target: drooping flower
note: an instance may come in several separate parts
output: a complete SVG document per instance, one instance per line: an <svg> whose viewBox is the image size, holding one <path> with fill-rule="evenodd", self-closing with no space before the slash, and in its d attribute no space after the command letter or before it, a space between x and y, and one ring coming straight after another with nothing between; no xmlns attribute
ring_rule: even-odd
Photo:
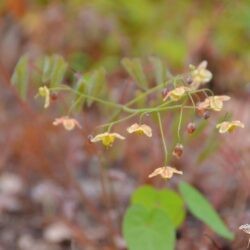
<svg viewBox="0 0 250 250"><path fill-rule="evenodd" d="M152 131L151 127L147 126L149 125L144 124L140 124L140 125L136 123L127 128L127 132L131 134L132 133L136 133L140 135L144 134L149 137L152 137Z"/></svg>
<svg viewBox="0 0 250 250"><path fill-rule="evenodd" d="M172 155L178 159L181 158L181 157L183 153L183 148L184 148L182 144L178 143L175 147L172 153Z"/></svg>
<svg viewBox="0 0 250 250"><path fill-rule="evenodd" d="M181 174L182 176L183 172L169 166L164 166L159 168L158 168L153 171L148 177L151 178L156 176L159 175L163 178L165 179L169 179L172 178L173 174Z"/></svg>
<svg viewBox="0 0 250 250"><path fill-rule="evenodd" d="M197 104L197 109L200 110L204 110L210 108L215 111L221 111L223 107L223 102L226 101L230 100L230 97L225 95L220 95L222 96L213 96L207 97L204 101Z"/></svg>
<svg viewBox="0 0 250 250"><path fill-rule="evenodd" d="M244 124L241 122L237 120L233 121L230 122L226 121L225 121L216 125L216 129L217 128L219 129L219 133L233 132L237 127L244 128Z"/></svg>
<svg viewBox="0 0 250 250"><path fill-rule="evenodd" d="M212 74L208 69L207 71L207 61L202 61L196 68L194 65L190 65L192 81L191 87L195 89L196 89L202 84L204 84L210 81L211 80L213 75Z"/></svg>
<svg viewBox="0 0 250 250"><path fill-rule="evenodd" d="M205 111L202 116L203 116L204 119L207 120L209 119L211 115L209 111Z"/></svg>
<svg viewBox="0 0 250 250"><path fill-rule="evenodd" d="M192 122L190 122L189 124L188 122L187 128L186 128L188 133L191 134L195 132L196 128L196 124Z"/></svg>
<svg viewBox="0 0 250 250"><path fill-rule="evenodd" d="M163 101L167 100L169 98L173 101L177 101L181 99L186 93L186 92L191 90L190 88L182 86L178 87L168 92L166 96L163 99Z"/></svg>
<svg viewBox="0 0 250 250"><path fill-rule="evenodd" d="M68 116L62 116L64 117L56 118L53 122L53 124L54 126L63 125L65 129L69 131L74 129L77 125L78 128L81 128L81 126L77 120L73 118L69 118Z"/></svg>
<svg viewBox="0 0 250 250"><path fill-rule="evenodd" d="M99 134L92 138L91 141L92 142L97 142L101 141L104 146L108 147L112 146L113 142L114 144L115 139L119 139L123 140L126 138L121 135L117 133L112 133L104 132L106 133Z"/></svg>
<svg viewBox="0 0 250 250"><path fill-rule="evenodd" d="M39 87L38 91L38 95L42 97L44 97L45 101L44 106L44 108L48 108L50 104L50 91L47 86L42 86L44 87Z"/></svg>

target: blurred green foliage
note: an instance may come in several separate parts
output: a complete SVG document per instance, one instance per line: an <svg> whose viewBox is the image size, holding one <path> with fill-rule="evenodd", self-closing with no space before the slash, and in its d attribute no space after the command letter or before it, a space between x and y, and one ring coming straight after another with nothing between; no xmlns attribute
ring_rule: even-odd
<svg viewBox="0 0 250 250"><path fill-rule="evenodd" d="M86 19L85 25L89 26L87 33L76 36L77 31L72 31L70 39L79 39L83 36L87 39L92 39L87 36L100 36L100 43L96 49L102 51L100 56L97 61L90 58L84 52L76 51L72 52L71 58L78 70L81 63L108 66L112 66L117 65L118 58L125 56L139 57L147 55L152 55L159 56L167 60L172 67L177 68L181 67L192 54L195 50L199 50L203 43L212 49L210 52L218 57L223 56L229 56L237 60L238 57L249 65L250 57L250 45L249 41L250 37L250 1L230 1L226 0L218 1L206 1L188 0L182 1L160 0L135 0L131 1L123 0L94 0L90 1L84 0L72 0L50 1L44 0L34 1L28 0L30 11L49 7L60 3L67 17L67 22L73 23L81 10L89 12L89 15L98 16L104 22L100 24L96 19ZM102 32L100 25L106 25L106 29L109 30L105 36L101 36Z"/></svg>
<svg viewBox="0 0 250 250"><path fill-rule="evenodd" d="M94 0L93 2L85 1L84 5L92 7L114 20L120 33L124 33L128 41L132 56L141 56L149 54L153 54L167 59L172 66L180 67L186 59L191 50L198 46L204 35L212 44L220 54L233 54L246 55L246 51L250 49L250 45L249 41L250 35L250 1L195 1L187 0L183 1L159 0L155 1L151 0L136 0L132 1L122 0ZM81 5L84 1L74 0L67 2L72 9L76 8ZM115 42L113 37L106 39L107 47L109 43L113 46ZM113 49L121 49L116 44Z"/></svg>

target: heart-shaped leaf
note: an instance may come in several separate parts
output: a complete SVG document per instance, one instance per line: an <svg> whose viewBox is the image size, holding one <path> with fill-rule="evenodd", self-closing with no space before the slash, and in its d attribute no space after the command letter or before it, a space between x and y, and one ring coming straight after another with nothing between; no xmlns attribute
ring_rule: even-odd
<svg viewBox="0 0 250 250"><path fill-rule="evenodd" d="M185 212L184 203L181 197L175 192L167 189L161 190L156 190L155 188L146 185L139 188L133 193L132 200L132 204L136 204L141 205L147 208L153 209L154 208L158 208L165 212L174 225L177 227L182 223L185 217Z"/></svg>
<svg viewBox="0 0 250 250"><path fill-rule="evenodd" d="M123 234L125 238L128 245L128 250L173 250L175 246L175 230L170 220L162 210L158 209L148 209L142 206L138 205L132 205L126 212L123 224Z"/></svg>

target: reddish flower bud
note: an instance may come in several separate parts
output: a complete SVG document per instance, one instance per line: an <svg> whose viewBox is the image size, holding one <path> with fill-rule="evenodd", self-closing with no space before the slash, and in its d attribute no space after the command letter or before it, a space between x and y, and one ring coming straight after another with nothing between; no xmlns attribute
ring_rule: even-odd
<svg viewBox="0 0 250 250"><path fill-rule="evenodd" d="M52 101L56 101L58 98L58 94L54 93L53 92L50 96Z"/></svg>
<svg viewBox="0 0 250 250"><path fill-rule="evenodd" d="M186 83L190 85L193 81L191 76L187 77L186 82L188 82Z"/></svg>
<svg viewBox="0 0 250 250"><path fill-rule="evenodd" d="M92 144L93 135L92 137L92 135L88 135L88 137L87 138L89 143Z"/></svg>
<svg viewBox="0 0 250 250"><path fill-rule="evenodd" d="M178 143L175 147L172 153L172 155L179 159L182 155L183 153L183 145Z"/></svg>
<svg viewBox="0 0 250 250"><path fill-rule="evenodd" d="M200 107L199 104L200 106L200 102L196 103L196 112L198 116L202 117L204 113L206 110L205 109Z"/></svg>
<svg viewBox="0 0 250 250"><path fill-rule="evenodd" d="M189 123L188 123L187 127L187 131L190 135L191 134L196 130L196 124L191 122Z"/></svg>
<svg viewBox="0 0 250 250"><path fill-rule="evenodd" d="M210 112L209 111L205 111L203 114L203 118L207 120L208 119L210 118Z"/></svg>
<svg viewBox="0 0 250 250"><path fill-rule="evenodd" d="M169 92L169 89L168 88L164 88L161 93L162 93L162 97L165 98Z"/></svg>

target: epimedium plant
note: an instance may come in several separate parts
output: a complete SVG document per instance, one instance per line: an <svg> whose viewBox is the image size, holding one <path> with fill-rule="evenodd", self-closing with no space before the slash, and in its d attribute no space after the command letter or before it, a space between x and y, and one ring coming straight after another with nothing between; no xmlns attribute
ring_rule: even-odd
<svg viewBox="0 0 250 250"><path fill-rule="evenodd" d="M102 68L89 73L82 74L74 71L62 57L58 55L45 56L32 61L26 54L18 62L12 77L12 82L18 90L21 97L26 99L31 79L37 83L37 98L43 99L45 109L49 108L52 100L61 92L68 96L67 102L68 110L63 116L55 118L52 124L56 126L62 125L66 130L71 131L77 127L81 129L81 124L72 116L77 112L94 105L108 108L108 113L113 112L106 123L99 126L100 132L89 138L92 143L102 143L105 149L110 149L116 140L126 140L125 136L113 130L115 126L136 117L138 122L130 125L127 129L127 133L133 133L151 138L155 133L151 127L144 122L144 116L150 116L157 123L161 138L164 160L161 167L156 167L154 171L148 174L149 178L160 177L166 180L171 179L175 174L180 175L186 174L181 170L169 165L169 158L171 154L179 160L184 150L182 125L185 112L192 111L193 116L198 115L203 116L206 120L209 116L209 112L218 112L223 110L223 103L231 98L225 95L214 95L212 91L203 86L212 79L212 74L207 68L207 62L203 61L197 66L191 65L186 73L174 76L166 70L161 60L157 58L150 58L155 78L153 82L148 80L147 76L139 59L123 59L122 64L136 84L136 94L127 103L122 104L114 99L108 90L108 85L106 81L106 72ZM124 217L123 228L123 233L130 250L163 250L175 248L176 231L182 224L186 216L185 205L194 216L206 224L219 235L229 240L233 240L233 234L227 227L209 202L196 188L181 180L178 186L179 192L168 189L158 190L151 186L141 186L132 195L130 205ZM178 114L178 119L176 128L177 142L174 146L173 152L169 152L169 147L164 132L163 116L168 112L174 112ZM244 124L237 120L228 120L225 115L223 120L216 125L219 133L233 132L237 127L243 128ZM195 133L197 125L193 122L189 122L186 129L189 134Z"/></svg>

